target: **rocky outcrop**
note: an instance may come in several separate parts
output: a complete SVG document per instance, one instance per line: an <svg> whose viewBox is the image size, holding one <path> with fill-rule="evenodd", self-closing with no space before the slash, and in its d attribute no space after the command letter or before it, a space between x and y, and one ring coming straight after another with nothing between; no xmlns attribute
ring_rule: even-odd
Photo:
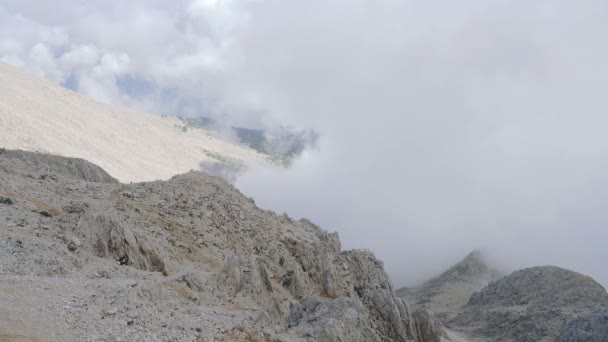
<svg viewBox="0 0 608 342"><path fill-rule="evenodd" d="M56 180L61 177L89 182L104 183L116 183L118 181L101 168L82 159L76 158L68 158L52 155L29 152L0 149L0 154L3 156L0 160L0 168L6 172L23 172L23 174L37 179L45 179Z"/></svg>
<svg viewBox="0 0 608 342"><path fill-rule="evenodd" d="M438 320L434 317L433 313L425 309L417 309L413 314L413 319L414 317L416 335L419 341L428 342L440 342L442 336L446 337L446 334Z"/></svg>
<svg viewBox="0 0 608 342"><path fill-rule="evenodd" d="M108 257L122 265L127 265L135 267L139 269L154 272L161 272L166 274L165 264L157 248L147 240L144 234L137 230L132 229L115 214L105 213L94 214L88 213L81 218L77 232L85 238L90 240L87 246L91 246L94 250L95 254L100 257Z"/></svg>
<svg viewBox="0 0 608 342"><path fill-rule="evenodd" d="M306 219L297 220L257 208L254 202L221 179L199 172L191 172L166 181L132 184L117 184L97 168L83 161L26 153L8 152L0 155L0 196L11 199L11 205L0 205L0 264L0 290L19 288L14 297L15 304L5 304L0 295L0 321L19 319L14 327L34 324L28 314L18 312L18 307L34 307L48 325L62 328L52 332L60 340L155 340L215 340L221 338L238 341L293 341L302 340L339 341L437 341L442 329L431 313L412 313L407 303L393 293L393 286L380 261L366 250L342 251L337 234L328 233ZM13 330L13 336L25 333ZM12 312L6 318L2 312Z"/></svg>
<svg viewBox="0 0 608 342"><path fill-rule="evenodd" d="M289 325L306 336L310 336L320 340L332 341L336 340L351 341L439 341L443 333L441 325L432 315L419 313L414 317L407 303L394 294L392 283L384 271L382 262L376 259L370 251L362 250L340 252L333 260L332 265L333 272L327 274L322 282L330 284L330 293L336 295L335 300L325 292L325 299L315 295L303 303L292 308L289 320ZM354 332L342 327L357 326L361 328Z"/></svg>
<svg viewBox="0 0 608 342"><path fill-rule="evenodd" d="M302 303L297 303L292 309L288 321L288 327L296 332L303 337L312 338L317 341L381 341L380 336L370 325L366 310L361 301L357 298L340 297L336 299L332 299L322 298L318 296L313 296Z"/></svg>
<svg viewBox="0 0 608 342"><path fill-rule="evenodd" d="M608 308L608 294L605 289L591 278L575 272L552 266L544 266L519 270L490 284L479 292L472 295L464 310L451 323L457 326L466 328L475 334L494 340L509 341L555 341L572 338L589 322L593 322L599 327L602 323L598 316L589 318L588 314L594 311ZM565 325L566 320L571 322Z"/></svg>

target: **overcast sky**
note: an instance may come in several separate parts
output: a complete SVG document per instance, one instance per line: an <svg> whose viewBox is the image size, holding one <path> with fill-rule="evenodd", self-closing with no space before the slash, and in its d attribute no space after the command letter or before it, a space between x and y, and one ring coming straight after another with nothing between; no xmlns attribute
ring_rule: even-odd
<svg viewBox="0 0 608 342"><path fill-rule="evenodd" d="M382 259L397 285L414 283L434 275L475 248L481 248L492 260L511 268L550 263L583 272L608 285L608 209L608 97L606 93L608 77L608 3L604 1L502 1L314 0L302 1L266 0L93 1L57 0L52 2L0 0L0 58L104 102L126 105L152 112L220 116L243 125L261 126L286 125L317 130L321 135L318 151L309 151L288 170L254 167L237 181L237 186L263 207L316 221L329 231L339 231L345 248L370 248Z"/></svg>

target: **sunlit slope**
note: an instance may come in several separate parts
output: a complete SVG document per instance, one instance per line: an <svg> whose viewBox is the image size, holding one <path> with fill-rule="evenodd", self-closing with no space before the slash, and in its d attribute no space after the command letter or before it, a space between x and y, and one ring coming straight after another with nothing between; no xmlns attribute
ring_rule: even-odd
<svg viewBox="0 0 608 342"><path fill-rule="evenodd" d="M241 161L265 160L263 156L243 145L224 140L213 132L201 129L183 130L183 121L174 117L163 117L114 106L102 104L38 77L30 75L12 66L0 62L0 148L18 149L84 158L102 167L122 182L166 179L176 174L199 168L200 162L212 162L222 159Z"/></svg>

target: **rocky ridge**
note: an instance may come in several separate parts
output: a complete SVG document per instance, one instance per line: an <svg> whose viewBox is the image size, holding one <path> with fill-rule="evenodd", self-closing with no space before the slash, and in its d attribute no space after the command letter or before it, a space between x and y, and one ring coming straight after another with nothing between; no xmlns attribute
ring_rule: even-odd
<svg viewBox="0 0 608 342"><path fill-rule="evenodd" d="M165 181L131 184L118 183L102 169L83 160L14 151L0 150L0 157L0 218L0 336L9 340L29 339L67 341L87 339L91 341L220 341L406 341L439 342L443 328L424 308L412 312L406 301L393 294L393 286L380 261L367 250L342 251L337 234L327 233L306 219L298 221L257 208L254 202L221 179L201 172L190 172Z"/></svg>

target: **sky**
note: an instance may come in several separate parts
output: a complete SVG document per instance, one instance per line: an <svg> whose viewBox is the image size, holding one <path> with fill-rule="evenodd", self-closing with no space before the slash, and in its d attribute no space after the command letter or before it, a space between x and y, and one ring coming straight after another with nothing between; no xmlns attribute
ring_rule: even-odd
<svg viewBox="0 0 608 342"><path fill-rule="evenodd" d="M396 286L411 285L429 278L465 256L472 249L480 248L491 261L507 269L552 264L589 274L607 286L608 196L608 97L605 93L608 79L608 4L604 1L506 1L502 0L426 1L398 0L253 0L103 1L57 0L53 2L0 0L0 59L99 100L156 113L217 117L243 126L271 128L286 125L320 132L318 148L307 151L287 170L254 165L235 184L262 207L313 220L329 231L339 231L344 248L369 248L383 261Z"/></svg>

